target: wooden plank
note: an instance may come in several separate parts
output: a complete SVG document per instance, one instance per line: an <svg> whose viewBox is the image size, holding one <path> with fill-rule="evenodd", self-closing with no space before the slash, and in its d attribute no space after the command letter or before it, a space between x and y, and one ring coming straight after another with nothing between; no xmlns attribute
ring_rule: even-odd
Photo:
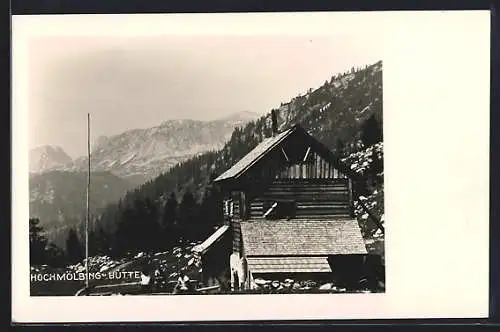
<svg viewBox="0 0 500 332"><path fill-rule="evenodd" d="M328 199L334 202L344 202L348 204L349 200L349 196L347 194L341 195L324 195L312 197L308 195L299 195L291 193L288 195L283 194L279 195L267 195L259 197L259 200L265 201L282 200L290 200L298 202L303 201L322 201Z"/></svg>
<svg viewBox="0 0 500 332"><path fill-rule="evenodd" d="M332 206L336 206L340 205L342 206L349 205L349 201L347 199L342 201L330 200L311 198L309 199L305 198L300 200L295 200L296 204L305 205L315 205Z"/></svg>
<svg viewBox="0 0 500 332"><path fill-rule="evenodd" d="M264 204L264 202L262 201L258 202L252 202L251 211L256 210L262 209Z"/></svg>
<svg viewBox="0 0 500 332"><path fill-rule="evenodd" d="M280 180L275 180L269 185L273 186L277 185L288 186L302 186L306 187L317 186L334 186L343 185L347 187L348 183L347 179L338 180L328 179L294 179L296 180L290 179L284 179Z"/></svg>
<svg viewBox="0 0 500 332"><path fill-rule="evenodd" d="M218 290L220 287L220 285L216 285L214 286L210 286L196 289L197 292L201 292L213 290Z"/></svg>
<svg viewBox="0 0 500 332"><path fill-rule="evenodd" d="M321 179L325 179L324 169L324 165L325 161L323 157L321 156L319 156L320 160L320 177Z"/></svg>
<svg viewBox="0 0 500 332"><path fill-rule="evenodd" d="M298 187L289 187L271 187L267 190L263 192L263 194L290 193L300 194L303 193L308 195L319 194L330 193L335 194L339 194L343 193L348 194L350 189L346 186L338 187L308 187L304 188Z"/></svg>
<svg viewBox="0 0 500 332"><path fill-rule="evenodd" d="M322 180L322 182L305 182L309 179L299 179L295 180L291 180L288 182L280 182L276 181L271 183L272 184L268 184L268 187L272 187L279 186L287 187L292 186L308 188L319 187L326 187L343 186L347 187L349 185L347 180L345 181L335 181Z"/></svg>
<svg viewBox="0 0 500 332"><path fill-rule="evenodd" d="M311 195L316 193L319 194L327 193L336 194L341 194L343 193L348 194L349 192L348 188L302 188L297 188L289 187L287 188L268 188L270 189L265 192L265 194L269 194L290 193L299 194L301 193Z"/></svg>
<svg viewBox="0 0 500 332"><path fill-rule="evenodd" d="M311 170L311 178L315 179L316 177L316 160L317 158L316 153L313 153L312 159Z"/></svg>
<svg viewBox="0 0 500 332"><path fill-rule="evenodd" d="M350 214L352 218L354 215L354 208L353 193L352 182L350 178L348 182L349 192L349 196Z"/></svg>
<svg viewBox="0 0 500 332"><path fill-rule="evenodd" d="M321 157L319 160L319 170L318 175L319 173L319 178L322 179L323 177L322 166L323 168L323 160Z"/></svg>
<svg viewBox="0 0 500 332"><path fill-rule="evenodd" d="M312 179L294 180L283 179L281 180L276 180L272 182L274 183L347 183L347 179Z"/></svg>
<svg viewBox="0 0 500 332"><path fill-rule="evenodd" d="M332 204L328 204L323 202L300 202L296 203L296 209L305 208L348 208L349 206L348 202Z"/></svg>
<svg viewBox="0 0 500 332"><path fill-rule="evenodd" d="M284 201L307 202L321 202L327 200L331 200L332 204L337 203L350 204L348 195L341 195L333 196L335 195L324 196L320 196L312 197L305 195L298 196L298 195L291 194L289 195L268 195L260 197L259 200L264 201L279 201L284 200Z"/></svg>
<svg viewBox="0 0 500 332"><path fill-rule="evenodd" d="M243 220L247 219L247 208L246 193L242 191L240 195L241 199L241 203L240 216Z"/></svg>
<svg viewBox="0 0 500 332"><path fill-rule="evenodd" d="M294 195L298 195L313 196L311 197L317 196L340 195L340 196L344 195L349 196L349 191L345 189L327 190L328 189L322 190L296 190L291 189L287 190L271 190L263 193L258 197L272 196L287 195L285 196Z"/></svg>
<svg viewBox="0 0 500 332"><path fill-rule="evenodd" d="M114 284L98 285L97 285L92 288L99 289L114 288L118 287L129 286L141 285L139 281L135 282L121 283Z"/></svg>
<svg viewBox="0 0 500 332"><path fill-rule="evenodd" d="M330 209L335 210L345 210L345 209L349 210L349 206L348 204L338 205L311 205L313 204L307 205L297 204L296 207L297 210L326 210Z"/></svg>
<svg viewBox="0 0 500 332"><path fill-rule="evenodd" d="M342 195L335 196L329 195L325 196L313 197L305 195L283 195L281 196L262 196L256 199L260 202L264 203L266 202L268 203L272 201L293 201L297 204L308 204L339 205L349 205L349 199L348 195ZM255 206L252 210L257 210L261 209L265 206L263 204L259 206Z"/></svg>
<svg viewBox="0 0 500 332"><path fill-rule="evenodd" d="M270 183L273 185L300 185L304 186L325 185L347 185L348 183L347 179L341 179L343 180L337 179L338 180L330 179L311 179L305 178L307 179L277 179ZM268 184L269 186L269 181Z"/></svg>
<svg viewBox="0 0 500 332"><path fill-rule="evenodd" d="M304 163L307 159L307 157L308 157L311 150L311 149L310 145L307 149L307 150L303 159Z"/></svg>
<svg viewBox="0 0 500 332"><path fill-rule="evenodd" d="M281 147L281 152L282 152L287 162L289 162L289 158L284 149L282 148Z"/></svg>
<svg viewBox="0 0 500 332"><path fill-rule="evenodd" d="M349 207L347 206L340 206L336 207L326 206L301 206L296 209L297 213L304 212L312 213L315 212L321 213L327 211L331 211L332 213L343 212L349 213Z"/></svg>
<svg viewBox="0 0 500 332"><path fill-rule="evenodd" d="M266 187L266 191L279 190L283 190L287 191L294 190L298 191L303 190L313 191L318 190L324 190L333 189L331 190L346 188L344 189L348 190L349 186L348 184L328 185L329 184L319 185L303 185L297 184L295 185L291 184L289 185L270 185L267 189Z"/></svg>
<svg viewBox="0 0 500 332"><path fill-rule="evenodd" d="M330 214L324 213L326 214L306 215L296 215L295 219L314 220L329 220L346 219L350 219L350 218L349 214L344 212L345 213L337 214Z"/></svg>

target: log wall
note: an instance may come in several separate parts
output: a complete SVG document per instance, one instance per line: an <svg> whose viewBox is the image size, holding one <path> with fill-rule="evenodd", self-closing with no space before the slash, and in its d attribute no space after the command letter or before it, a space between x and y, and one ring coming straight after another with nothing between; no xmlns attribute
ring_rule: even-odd
<svg viewBox="0 0 500 332"><path fill-rule="evenodd" d="M266 202L281 201L291 201L295 202L295 218L301 219L306 218L329 218L336 219L349 218L351 210L349 188L349 181L346 179L341 179L319 180L307 179L302 180L298 179L284 180L279 179L274 181L263 193L253 197L250 201L249 205L250 219L256 219L263 218L264 210L264 206Z"/></svg>

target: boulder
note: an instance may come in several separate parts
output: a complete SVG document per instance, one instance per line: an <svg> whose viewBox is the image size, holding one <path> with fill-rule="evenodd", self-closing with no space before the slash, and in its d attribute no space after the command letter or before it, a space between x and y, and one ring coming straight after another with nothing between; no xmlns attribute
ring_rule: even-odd
<svg viewBox="0 0 500 332"><path fill-rule="evenodd" d="M255 284L260 286L264 285L268 283L266 280L259 278L255 279L254 282Z"/></svg>
<svg viewBox="0 0 500 332"><path fill-rule="evenodd" d="M318 288L321 290L332 290L333 286L333 284L331 283L327 283L322 285Z"/></svg>

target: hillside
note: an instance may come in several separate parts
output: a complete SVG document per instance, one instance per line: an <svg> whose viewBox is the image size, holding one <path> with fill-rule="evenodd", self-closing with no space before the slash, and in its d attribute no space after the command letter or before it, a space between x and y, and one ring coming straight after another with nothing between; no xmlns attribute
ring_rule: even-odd
<svg viewBox="0 0 500 332"><path fill-rule="evenodd" d="M82 221L86 213L86 200L87 174L83 172L49 171L42 174L32 175L30 179L30 217L40 219L40 224L44 229L49 239L59 244L63 243L67 229ZM131 183L112 174L105 172L92 173L90 196L90 208L95 214L109 203L115 202L134 186Z"/></svg>
<svg viewBox="0 0 500 332"><path fill-rule="evenodd" d="M340 155L346 156L363 149L363 128L373 122L382 124L382 61L368 66L333 76L316 90L309 90L306 94L298 96L278 107L279 128L283 129L295 123L299 123L314 136ZM196 201L202 206L210 180L213 176L217 176L230 167L266 137L271 135L270 113L233 131L230 139L222 149L201 154L176 165L153 180L128 193L121 201L121 203L108 206L101 219L101 225L112 232L116 227L116 220L122 220L137 202L147 200L154 203L158 209L163 209L168 196L173 192L178 199L192 192Z"/></svg>

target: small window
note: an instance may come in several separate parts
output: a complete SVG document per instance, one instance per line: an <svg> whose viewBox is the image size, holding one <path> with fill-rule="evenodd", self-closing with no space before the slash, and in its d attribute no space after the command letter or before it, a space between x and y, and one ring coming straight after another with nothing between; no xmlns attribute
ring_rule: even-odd
<svg viewBox="0 0 500 332"><path fill-rule="evenodd" d="M289 219L294 219L295 215L296 206L294 201L269 201L264 203L263 210L263 217L268 220Z"/></svg>
<svg viewBox="0 0 500 332"><path fill-rule="evenodd" d="M224 215L232 217L233 216L234 206L233 202L230 200L225 200L224 203Z"/></svg>

